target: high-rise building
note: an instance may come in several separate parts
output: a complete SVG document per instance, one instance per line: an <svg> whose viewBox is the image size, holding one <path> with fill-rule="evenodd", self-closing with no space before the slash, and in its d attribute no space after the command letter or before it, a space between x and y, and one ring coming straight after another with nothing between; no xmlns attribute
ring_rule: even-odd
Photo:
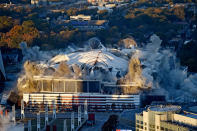
<svg viewBox="0 0 197 131"><path fill-rule="evenodd" d="M31 4L34 5L47 5L47 0L31 0Z"/></svg>
<svg viewBox="0 0 197 131"><path fill-rule="evenodd" d="M136 131L196 131L197 129L197 114L192 113L190 112L182 111L180 106L170 105L156 105L158 106L153 106L147 107L149 108L141 113L137 114L136 115Z"/></svg>
<svg viewBox="0 0 197 131"><path fill-rule="evenodd" d="M83 20L81 21L86 20L88 20L86 21L91 20L91 16L86 16L82 14L75 16L70 16L70 20Z"/></svg>

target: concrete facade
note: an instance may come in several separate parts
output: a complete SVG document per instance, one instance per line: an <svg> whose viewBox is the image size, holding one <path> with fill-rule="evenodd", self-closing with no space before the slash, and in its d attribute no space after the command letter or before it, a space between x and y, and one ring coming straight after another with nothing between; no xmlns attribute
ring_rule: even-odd
<svg viewBox="0 0 197 131"><path fill-rule="evenodd" d="M91 16L87 16L80 14L81 15L74 16L70 16L70 20L91 20Z"/></svg>
<svg viewBox="0 0 197 131"><path fill-rule="evenodd" d="M181 111L181 107L180 106L176 106L170 105L172 106L155 106L150 107L145 111L139 114L136 114L136 131L191 131L189 130L193 131L197 129L197 114L194 114L189 112L185 113L187 112L182 113Z"/></svg>
<svg viewBox="0 0 197 131"><path fill-rule="evenodd" d="M59 107L63 108L67 108L71 106L75 106L84 105L85 102L87 101L89 108L96 109L94 108L104 111L107 109L118 110L133 108L141 106L140 105L140 95L110 95L94 93L76 93L72 94L60 93L24 93L23 95L23 99L26 104L30 105L32 105L28 107L38 106L39 110L41 110L43 104L53 105L52 104L53 100L55 104Z"/></svg>
<svg viewBox="0 0 197 131"><path fill-rule="evenodd" d="M38 5L36 6L41 5L47 5L48 0L31 0L31 5Z"/></svg>

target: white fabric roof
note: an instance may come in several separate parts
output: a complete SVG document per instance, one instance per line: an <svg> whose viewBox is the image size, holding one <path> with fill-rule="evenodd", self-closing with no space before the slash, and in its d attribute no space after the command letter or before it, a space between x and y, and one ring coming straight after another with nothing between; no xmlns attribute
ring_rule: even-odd
<svg viewBox="0 0 197 131"><path fill-rule="evenodd" d="M107 51L95 50L90 50L92 51L82 52L76 52L68 54L60 54L54 57L50 60L50 64L51 62L54 68L55 67L56 68L60 62L65 61L66 61L68 65L71 65L76 64L80 66L84 64L86 64L86 66L92 66L92 67L96 65L98 67L105 68L103 69L113 67L113 72L122 71L126 71L128 67L128 61L120 57L118 57Z"/></svg>

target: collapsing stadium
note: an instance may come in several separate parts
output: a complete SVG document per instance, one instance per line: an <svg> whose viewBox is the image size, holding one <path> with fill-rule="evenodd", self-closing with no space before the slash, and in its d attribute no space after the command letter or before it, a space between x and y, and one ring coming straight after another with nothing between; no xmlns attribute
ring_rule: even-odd
<svg viewBox="0 0 197 131"><path fill-rule="evenodd" d="M175 102L184 102L185 97L191 97L191 101L196 100L196 92L192 90L197 90L196 86L197 75L188 75L187 72L180 67L180 63L176 59L176 55L168 49L161 49L161 43L162 41L158 36L154 35L150 37L151 43L147 43L144 49L136 48L136 43L133 45L131 41L126 43L130 45L119 49L105 48L100 41L94 38L89 40L89 44L83 48L78 48L73 46L61 51L40 51L38 47L27 48L24 43L20 45L24 56L24 71L18 80L17 87L17 94L22 95L25 102L32 103L33 101L37 102L36 94L38 94L40 99L45 100L39 102L41 104L46 101L45 94L49 100L49 96L57 96L61 95L65 96L70 95L76 96L83 95L82 99L93 99L93 95L100 95L98 99L105 98L101 100L113 99L116 96L118 102L120 96L126 96L134 100L129 100L125 97L124 102L118 104L131 104L138 106L140 102L139 96L143 90L152 90L152 93L158 95L165 95L169 101L173 97ZM55 101L60 101L59 98ZM156 91L151 89L158 89Z"/></svg>
<svg viewBox="0 0 197 131"><path fill-rule="evenodd" d="M103 82L99 80L89 80L73 79L69 79L61 77L39 76L34 76L33 79L33 83L35 90L35 92L50 92L69 93L99 93L113 95L120 95L127 94L125 90L129 88L128 86L131 86L131 88L136 88L134 87L139 86L135 83L131 83L128 85L120 85L108 83Z"/></svg>
<svg viewBox="0 0 197 131"><path fill-rule="evenodd" d="M28 103L28 106L30 103L32 108L34 104L35 105L38 106L43 107L42 104L47 104L51 105L53 100L54 100L58 107L61 107L61 109L70 107L74 106L83 105L86 101L89 106L90 110L92 109L103 110L107 108L112 108L119 109L119 110L123 108L132 108L140 106L140 95L138 94L124 94L122 89L127 88L125 85L111 85L108 83L102 83L101 81L97 80L90 80L70 79L54 77L46 77L34 76L33 79L33 84L35 87L33 88L37 89L33 92L31 93L25 93L23 94L23 98L24 102ZM133 85L129 85L131 86L135 86L133 82Z"/></svg>
<svg viewBox="0 0 197 131"><path fill-rule="evenodd" d="M98 41L93 39L88 48L79 49L75 50L56 53L52 55L47 52L40 52L35 48L30 49L22 48L25 54L31 54L31 56L26 55L25 58L27 60L24 64L24 74L18 80L18 88L19 94L23 95L24 102L29 103L35 103L42 104L46 102L49 103L53 98L57 104L61 104L68 103L75 98L83 103L85 100L90 101L96 99L97 101L90 102L90 104L100 105L104 104L109 105L114 105L118 104L118 107L135 107L140 105L140 91L143 86L142 82L141 71L140 62L135 58L130 57L135 54L135 49L131 48L122 50L112 49L107 49ZM74 100L73 105L77 105L79 103ZM67 96L71 97L65 101L64 97L69 97ZM37 52L36 56L31 52ZM128 71L129 66L135 69L129 69ZM62 98L58 98L59 95ZM63 100L63 103L59 102Z"/></svg>

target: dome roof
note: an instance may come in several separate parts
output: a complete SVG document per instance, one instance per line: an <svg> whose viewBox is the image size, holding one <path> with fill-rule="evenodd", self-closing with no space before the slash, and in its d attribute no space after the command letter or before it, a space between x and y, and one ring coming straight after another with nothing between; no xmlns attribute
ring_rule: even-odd
<svg viewBox="0 0 197 131"><path fill-rule="evenodd" d="M63 61L66 61L68 65L71 65L76 64L80 66L80 67L85 64L85 66L90 67L88 68L99 67L104 69L113 68L112 72L116 73L118 71L127 71L128 65L128 61L120 57L118 57L107 51L97 50L90 50L92 51L80 52L76 52L68 54L61 54L54 57L49 61L56 67L59 63Z"/></svg>

